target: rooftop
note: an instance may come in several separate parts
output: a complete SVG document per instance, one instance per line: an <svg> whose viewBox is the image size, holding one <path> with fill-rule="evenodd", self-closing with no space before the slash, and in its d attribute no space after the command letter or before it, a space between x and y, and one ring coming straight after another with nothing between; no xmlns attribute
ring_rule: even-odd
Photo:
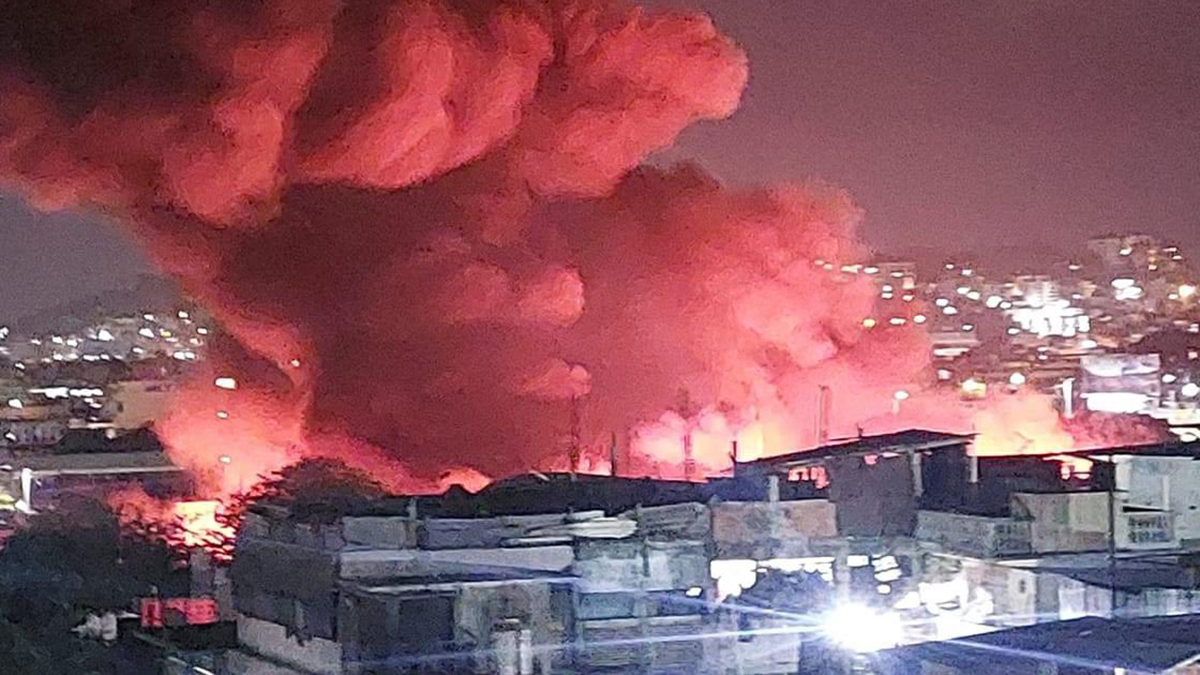
<svg viewBox="0 0 1200 675"><path fill-rule="evenodd" d="M14 455L0 452L0 465L8 465L13 472L28 468L41 475L64 474L90 474L127 473L153 471L179 471L166 455L160 452L107 452L102 453L53 454L45 453Z"/></svg>
<svg viewBox="0 0 1200 675"><path fill-rule="evenodd" d="M1200 614L1166 617L1112 619L1089 617L1074 620L1039 624L950 641L921 644L887 651L880 655L881 663L896 666L910 661L940 664L963 672L980 673L1008 673L1039 672L1035 664L1052 662L1058 664L1058 673L1103 671L1110 673L1119 668L1138 673L1156 673L1164 671L1200 656ZM882 670L901 672L902 668L887 668Z"/></svg>
<svg viewBox="0 0 1200 675"><path fill-rule="evenodd" d="M435 573L419 575L400 575L381 577L363 578L342 582L343 588L360 593L388 595L426 588L470 584L560 583L569 583L575 581L576 577L558 572L491 565L439 563L440 569Z"/></svg>
<svg viewBox="0 0 1200 675"><path fill-rule="evenodd" d="M849 439L807 450L760 459L752 462L740 463L740 466L751 466L791 467L818 463L831 458L880 454L889 452L906 453L962 447L970 443L974 438L974 434L957 434L928 430L913 429L900 432Z"/></svg>
<svg viewBox="0 0 1200 675"><path fill-rule="evenodd" d="M1129 592L1138 592L1148 589L1175 589L1192 590L1197 587L1195 575L1183 567L1178 559L1121 559L1115 569L1115 579L1107 565L1088 567L1060 567L1046 566L1040 567L1038 571L1058 574L1094 586L1105 588L1115 587L1119 590Z"/></svg>
<svg viewBox="0 0 1200 675"><path fill-rule="evenodd" d="M1082 456L1092 458L1102 458L1117 455L1148 457L1181 457L1200 458L1200 443L1174 441L1170 442L1078 450L1066 452L1060 454Z"/></svg>

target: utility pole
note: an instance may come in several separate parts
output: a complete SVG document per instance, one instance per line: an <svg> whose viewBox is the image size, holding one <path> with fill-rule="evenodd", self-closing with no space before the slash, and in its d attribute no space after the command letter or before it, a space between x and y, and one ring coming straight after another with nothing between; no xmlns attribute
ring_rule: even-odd
<svg viewBox="0 0 1200 675"><path fill-rule="evenodd" d="M688 481L693 480L696 466L693 452L692 425L691 419L695 412L689 393L686 388L679 389L678 403L679 413L683 419L685 424L683 443L684 465L684 479Z"/></svg>
<svg viewBox="0 0 1200 675"><path fill-rule="evenodd" d="M619 450L616 432L611 432L610 439L609 453L610 457L610 476L615 477L619 475L618 470L618 452Z"/></svg>
<svg viewBox="0 0 1200 675"><path fill-rule="evenodd" d="M571 399L571 427L568 451L569 471L573 481L580 466L582 453L581 410L581 397L576 396Z"/></svg>
<svg viewBox="0 0 1200 675"><path fill-rule="evenodd" d="M818 398L816 428L817 428L817 447L823 446L829 441L829 424L831 400L831 391L829 387L825 385L820 385L818 389Z"/></svg>
<svg viewBox="0 0 1200 675"><path fill-rule="evenodd" d="M1116 486L1116 467L1110 455L1108 461L1109 472L1107 497L1108 519L1108 572L1110 591L1110 618L1116 618L1118 597L1117 586L1117 569L1115 529L1116 525L1116 502L1115 498Z"/></svg>

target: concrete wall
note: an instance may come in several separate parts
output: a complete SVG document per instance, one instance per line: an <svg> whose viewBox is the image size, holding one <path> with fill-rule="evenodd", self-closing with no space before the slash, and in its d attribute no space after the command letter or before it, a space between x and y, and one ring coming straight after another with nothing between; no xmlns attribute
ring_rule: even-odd
<svg viewBox="0 0 1200 675"><path fill-rule="evenodd" d="M1200 463L1186 457L1128 457L1119 459L1117 474L1118 488L1126 491L1123 496L1126 503L1135 506L1169 509L1174 515L1174 527L1176 535L1183 542L1200 541L1200 499Z"/></svg>
<svg viewBox="0 0 1200 675"><path fill-rule="evenodd" d="M1032 550L1031 528L1030 523L1008 518L994 518L935 511L919 511L915 536L918 540L937 544L951 551L988 558L1027 554Z"/></svg>
<svg viewBox="0 0 1200 675"><path fill-rule="evenodd" d="M1029 625L1038 622L1038 574L1029 570L994 564L984 561L969 561L964 561L964 572L970 589L980 589L984 593L973 593L978 598L989 598L991 605L991 616L971 617L977 620L989 619L998 625L1011 626Z"/></svg>
<svg viewBox="0 0 1200 675"><path fill-rule="evenodd" d="M558 539L570 541L570 534L561 528L566 525L604 516L600 511L591 513L567 514L561 513L527 516L506 516L490 518L448 519L432 519L419 521L418 530L418 545L426 550L500 547L533 536L538 536L549 530L554 531Z"/></svg>
<svg viewBox="0 0 1200 675"><path fill-rule="evenodd" d="M1106 492L1044 494L1018 493L1013 496L1014 511L1030 519L1033 550L1038 553L1099 551L1108 549L1110 536L1108 520L1109 500ZM1125 511L1122 500L1118 497L1115 518L1115 535L1117 547L1122 550L1167 550L1180 547L1175 515L1169 512L1137 511Z"/></svg>
<svg viewBox="0 0 1200 675"><path fill-rule="evenodd" d="M340 554L340 578L345 579L365 579L392 576L412 576L427 575L436 570L455 565L481 565L518 568L527 570L560 572L569 569L574 560L574 552L570 545L515 548L493 548L447 549L432 551L412 549L380 549L346 550Z"/></svg>
<svg viewBox="0 0 1200 675"><path fill-rule="evenodd" d="M1117 547L1123 550L1171 550L1179 548L1181 542L1176 527L1177 517L1167 510L1160 512L1138 512L1121 514L1116 520L1116 539Z"/></svg>
<svg viewBox="0 0 1200 675"><path fill-rule="evenodd" d="M304 635L332 639L336 636L335 616L336 610L334 589L337 576L337 555L329 551L276 541L240 537L230 571L233 584L234 607L241 614L286 626Z"/></svg>
<svg viewBox="0 0 1200 675"><path fill-rule="evenodd" d="M712 526L717 558L764 559L778 557L803 557L812 555L810 542L814 539L831 539L837 537L836 507L827 500L804 500L769 503L759 502L728 502L712 505Z"/></svg>
<svg viewBox="0 0 1200 675"><path fill-rule="evenodd" d="M417 521L406 517L347 517L342 520L342 534L347 546L360 546L370 548L397 549L415 548L417 544Z"/></svg>
<svg viewBox="0 0 1200 675"><path fill-rule="evenodd" d="M1104 550L1108 544L1107 507L1108 493L1092 492L1088 493L1017 493L1013 495L1013 507L1014 515L1031 519L1031 537L1033 552L1043 553Z"/></svg>
<svg viewBox="0 0 1200 675"><path fill-rule="evenodd" d="M237 621L238 639L244 650L251 652L316 675L342 675L342 646L334 641L317 638L308 639L302 643L294 637L289 637L284 626L239 614Z"/></svg>
<svg viewBox="0 0 1200 675"><path fill-rule="evenodd" d="M576 663L589 673L591 669L614 669L618 672L691 673L707 673L720 672L719 667L706 659L705 634L709 630L702 616L681 616L590 621L581 623L580 632L583 643L599 646L583 647Z"/></svg>
<svg viewBox="0 0 1200 675"><path fill-rule="evenodd" d="M561 652L553 647L566 645L568 632L567 616L555 616L551 599L551 588L544 584L521 584L508 586L468 587L463 590L456 608L456 638L462 643L487 647L493 645L493 632L498 623L507 619L519 619L522 628L531 630L537 673L554 673L556 663L562 660Z"/></svg>
<svg viewBox="0 0 1200 675"><path fill-rule="evenodd" d="M709 558L706 542L698 541L655 542L657 541L621 540L593 540L577 542L575 550L575 560L570 573L581 578L578 584L580 592L587 593L603 592L684 590L693 587L706 587L709 582L708 574Z"/></svg>

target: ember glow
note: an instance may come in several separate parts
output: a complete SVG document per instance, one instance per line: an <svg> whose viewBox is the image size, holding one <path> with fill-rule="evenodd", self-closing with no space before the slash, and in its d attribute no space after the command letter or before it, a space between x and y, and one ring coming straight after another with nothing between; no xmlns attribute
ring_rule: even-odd
<svg viewBox="0 0 1200 675"><path fill-rule="evenodd" d="M230 538L234 535L233 528L219 521L218 516L222 508L221 502L216 500L199 500L197 501L181 501L174 503L173 509L175 517L181 525L182 533L181 542L184 547L192 548L205 546L209 542L225 538Z"/></svg>
<svg viewBox="0 0 1200 675"><path fill-rule="evenodd" d="M901 425L984 431L981 448L1062 451L1057 419L1023 431L972 417L974 410L920 391L928 369L929 344L914 311L885 326L866 325L877 294L865 276L840 274L870 255L855 239L863 214L844 191L817 183L731 190L692 165L661 169L638 166L692 122L732 115L747 79L746 56L701 14L642 10L619 0L521 0L468 3L433 0L263 0L206 0L188 4L45 0L10 7L0 38L0 179L42 208L88 207L104 210L125 223L159 265L216 314L232 339L213 346L211 369L187 386L158 430L176 461L194 470L211 496L243 492L263 474L304 457L332 457L369 471L392 489L431 493L457 481L476 489L491 477L558 465L574 454L577 468L669 477L698 477L729 468L735 439L742 460L815 445L820 391L831 391L830 438Z"/></svg>
<svg viewBox="0 0 1200 675"><path fill-rule="evenodd" d="M172 500L156 498L135 487L114 491L108 495L107 500L125 527L138 529L153 538L161 540L177 551L183 552L198 548L205 549L222 559L227 555L227 543L232 541L236 528L231 521L220 518L225 512L225 507L220 500Z"/></svg>

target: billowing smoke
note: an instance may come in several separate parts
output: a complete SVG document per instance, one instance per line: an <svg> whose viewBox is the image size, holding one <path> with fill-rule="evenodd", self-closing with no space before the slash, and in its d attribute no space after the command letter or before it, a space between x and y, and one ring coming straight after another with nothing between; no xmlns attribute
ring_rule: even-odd
<svg viewBox="0 0 1200 675"><path fill-rule="evenodd" d="M215 348L212 369L194 383L159 429L175 455L228 491L300 456L334 456L371 469L395 487L424 488L566 462L598 467L617 457L624 471L678 476L686 437L699 472L726 465L732 440L749 456L813 443L819 387L835 392L830 433L853 433L861 421L888 415L893 393L926 366L927 339L914 328L863 329L875 290L824 268L865 259L854 233L862 214L842 191L820 185L730 191L693 166L661 171L638 166L693 121L726 117L736 108L747 75L745 55L700 14L644 11L617 0L199 0L185 4L152 0L4 2L0 49L0 179L43 208L90 206L118 215L159 263L217 315L234 340ZM234 377L236 389L214 388L215 377Z"/></svg>

